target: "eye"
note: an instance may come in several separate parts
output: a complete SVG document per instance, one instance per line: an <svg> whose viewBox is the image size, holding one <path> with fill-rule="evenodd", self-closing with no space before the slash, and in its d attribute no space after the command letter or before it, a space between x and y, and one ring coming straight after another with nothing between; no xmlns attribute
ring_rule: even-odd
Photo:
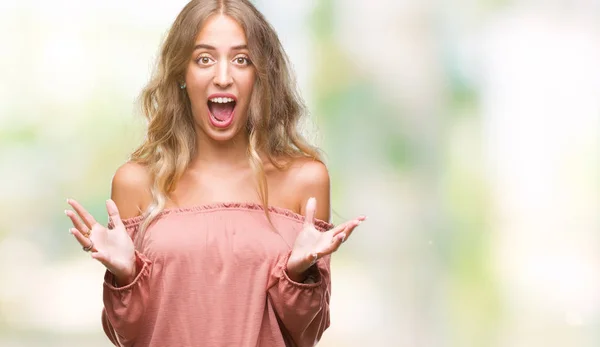
<svg viewBox="0 0 600 347"><path fill-rule="evenodd" d="M250 65L251 61L247 57L243 56L239 56L234 59L234 63L238 65L247 66L245 65Z"/></svg>
<svg viewBox="0 0 600 347"><path fill-rule="evenodd" d="M212 60L213 59L208 56L201 56L196 59L197 63L201 65L207 65L211 64Z"/></svg>

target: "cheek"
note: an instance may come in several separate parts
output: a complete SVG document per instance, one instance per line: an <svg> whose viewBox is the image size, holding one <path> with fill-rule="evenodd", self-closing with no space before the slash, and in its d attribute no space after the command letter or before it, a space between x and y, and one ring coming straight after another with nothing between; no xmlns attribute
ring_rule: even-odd
<svg viewBox="0 0 600 347"><path fill-rule="evenodd" d="M255 73L253 70L249 75L246 82L246 88L249 94L251 93L255 83Z"/></svg>
<svg viewBox="0 0 600 347"><path fill-rule="evenodd" d="M238 87L240 91L249 96L251 94L255 81L255 73L254 69L247 69L249 70L240 71L240 73L238 77Z"/></svg>
<svg viewBox="0 0 600 347"><path fill-rule="evenodd" d="M185 78L188 89L194 91L201 91L206 89L210 82L210 76L208 71L204 71L196 68L191 67L193 68L189 68Z"/></svg>

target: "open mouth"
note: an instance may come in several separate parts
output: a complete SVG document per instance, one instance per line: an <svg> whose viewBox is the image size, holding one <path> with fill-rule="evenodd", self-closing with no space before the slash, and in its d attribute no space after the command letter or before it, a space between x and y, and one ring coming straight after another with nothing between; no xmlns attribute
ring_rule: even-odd
<svg viewBox="0 0 600 347"><path fill-rule="evenodd" d="M225 97L216 97L208 99L208 107L210 115L210 119L212 124L217 127L225 127L231 124L233 118L236 102L233 98Z"/></svg>

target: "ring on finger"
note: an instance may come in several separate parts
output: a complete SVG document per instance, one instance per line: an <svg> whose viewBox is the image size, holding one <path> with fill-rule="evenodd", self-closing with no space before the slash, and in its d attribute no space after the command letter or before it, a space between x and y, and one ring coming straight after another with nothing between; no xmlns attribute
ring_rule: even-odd
<svg viewBox="0 0 600 347"><path fill-rule="evenodd" d="M85 252L89 252L93 249L94 245L93 241L91 240L90 239L90 244L87 246L82 247Z"/></svg>

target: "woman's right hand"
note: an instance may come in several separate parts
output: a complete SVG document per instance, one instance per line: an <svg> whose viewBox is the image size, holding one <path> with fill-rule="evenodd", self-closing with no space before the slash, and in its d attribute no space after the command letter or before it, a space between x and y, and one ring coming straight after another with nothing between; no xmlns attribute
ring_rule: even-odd
<svg viewBox="0 0 600 347"><path fill-rule="evenodd" d="M109 229L96 221L93 216L84 209L79 203L72 199L67 199L67 203L73 207L77 214L70 210L65 210L65 214L71 219L74 227L69 230L85 250L91 247L91 256L103 264L116 278L117 285L122 286L129 284L135 279L136 274L135 248L132 240L128 234L120 217L118 209L115 203L111 200L107 200L106 207L111 221L114 226L113 229Z"/></svg>

